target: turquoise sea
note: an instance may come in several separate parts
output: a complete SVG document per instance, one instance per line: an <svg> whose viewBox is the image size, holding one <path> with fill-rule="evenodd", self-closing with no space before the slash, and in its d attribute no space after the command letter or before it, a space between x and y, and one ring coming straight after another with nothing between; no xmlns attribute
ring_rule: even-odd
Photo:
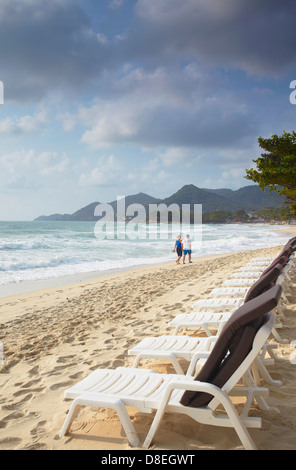
<svg viewBox="0 0 296 470"><path fill-rule="evenodd" d="M174 260L176 255L172 251L175 238L181 227L170 226L170 232L167 239L163 238L167 227L156 225L150 228L151 232L146 237L131 239L127 236L123 237L99 239L95 236L95 222L0 222L0 286L25 281L41 280L82 273L103 272L111 269L119 269L142 265L154 264ZM228 224L226 225L202 225L192 244L194 258L207 255L242 251L284 244L290 237L285 233L278 233L275 229L280 229L284 226L249 224L251 225ZM194 235L194 226L182 226L182 237L187 233Z"/></svg>

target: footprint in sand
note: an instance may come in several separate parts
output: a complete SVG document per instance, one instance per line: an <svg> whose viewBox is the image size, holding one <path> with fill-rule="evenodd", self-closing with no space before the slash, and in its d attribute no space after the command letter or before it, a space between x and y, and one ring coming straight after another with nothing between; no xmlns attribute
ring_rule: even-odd
<svg viewBox="0 0 296 470"><path fill-rule="evenodd" d="M74 355L69 355L65 356L62 356L58 358L57 363L63 363L68 362L69 359L72 359L76 356Z"/></svg>
<svg viewBox="0 0 296 470"><path fill-rule="evenodd" d="M29 388L35 385L40 383L40 379L34 379L36 380L32 380L26 383L21 385L22 388Z"/></svg>
<svg viewBox="0 0 296 470"><path fill-rule="evenodd" d="M65 370L63 369L67 369L73 365L75 366L77 364L73 362L74 363L67 363L63 365L54 367L51 372L48 373L48 376L57 375L61 374L59 373L61 372Z"/></svg>
<svg viewBox="0 0 296 470"><path fill-rule="evenodd" d="M70 380L68 380L66 381L54 384L48 388L51 390L55 390L61 388L65 388L73 383L72 382L71 380Z"/></svg>
<svg viewBox="0 0 296 470"><path fill-rule="evenodd" d="M4 428L9 424L11 420L23 418L25 415L26 414L19 412L15 411L4 417L3 418L0 422L0 429L3 428Z"/></svg>
<svg viewBox="0 0 296 470"><path fill-rule="evenodd" d="M22 440L21 438L15 437L10 437L6 438L0 439L0 448L3 450L10 450L14 447L20 444L21 444Z"/></svg>
<svg viewBox="0 0 296 470"><path fill-rule="evenodd" d="M44 434L46 431L45 429L41 429L46 425L47 421L40 421L30 432L31 435L40 435L40 433Z"/></svg>
<svg viewBox="0 0 296 470"><path fill-rule="evenodd" d="M99 368L102 369L107 369L111 368L111 363L112 361L110 360L108 361L106 361L98 364L98 363L92 366L91 366L89 370L92 371L93 371Z"/></svg>
<svg viewBox="0 0 296 470"><path fill-rule="evenodd" d="M76 373L69 376L69 377L71 380L75 380L79 378L83 375L83 372L78 372Z"/></svg>
<svg viewBox="0 0 296 470"><path fill-rule="evenodd" d="M39 366L37 366L39 365L35 366L27 372L30 374L31 375L35 375L39 374Z"/></svg>

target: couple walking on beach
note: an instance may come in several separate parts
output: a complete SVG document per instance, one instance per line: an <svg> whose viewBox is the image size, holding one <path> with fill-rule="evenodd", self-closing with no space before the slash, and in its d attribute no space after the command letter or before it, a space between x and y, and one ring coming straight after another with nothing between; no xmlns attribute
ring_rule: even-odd
<svg viewBox="0 0 296 470"><path fill-rule="evenodd" d="M191 258L191 252L192 254L191 247L191 240L189 234L187 234L185 239L183 243L180 235L179 234L176 238L174 249L177 253L178 258L177 259L176 264L180 264L180 260L183 253L183 264L185 264L185 258L187 254L190 262L188 263L192 263Z"/></svg>

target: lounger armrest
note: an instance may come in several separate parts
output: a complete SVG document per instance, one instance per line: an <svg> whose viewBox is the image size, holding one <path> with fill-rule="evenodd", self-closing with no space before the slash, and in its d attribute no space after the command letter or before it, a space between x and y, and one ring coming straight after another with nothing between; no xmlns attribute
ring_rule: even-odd
<svg viewBox="0 0 296 470"><path fill-rule="evenodd" d="M167 406L170 399L171 395L174 390L184 390L200 392L207 393L218 399L223 405L228 406L231 402L226 392L222 389L210 383L206 382L197 381L192 378L191 380L188 380L188 376L187 379L183 379L174 380L167 385L164 391L160 404L159 408Z"/></svg>
<svg viewBox="0 0 296 470"><path fill-rule="evenodd" d="M190 364L187 371L186 376L190 377L191 376L192 377L196 375L196 366L198 361L202 359L206 360L210 354L211 351L201 351L194 354L190 362Z"/></svg>

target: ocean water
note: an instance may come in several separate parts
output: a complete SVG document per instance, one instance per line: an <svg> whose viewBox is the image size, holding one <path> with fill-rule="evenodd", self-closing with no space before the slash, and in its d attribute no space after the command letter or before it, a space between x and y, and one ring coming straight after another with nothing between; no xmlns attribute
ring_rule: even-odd
<svg viewBox="0 0 296 470"><path fill-rule="evenodd" d="M42 280L83 273L102 272L109 270L126 268L136 266L160 263L176 259L176 254L172 252L176 235L180 232L180 226L169 226L169 235L166 226L157 225L149 226L150 231L144 239L143 232L134 231L134 239L120 231L115 228L115 236L111 233L106 233L106 239L100 239L95 236L95 222L38 222L0 222L0 285L5 285L27 281ZM274 231L284 226L266 225L236 225L202 225L197 232L192 226L181 226L181 232L183 237L188 233L195 238L192 243L193 259L201 256L249 250L275 246L286 243L289 238L288 234Z"/></svg>

